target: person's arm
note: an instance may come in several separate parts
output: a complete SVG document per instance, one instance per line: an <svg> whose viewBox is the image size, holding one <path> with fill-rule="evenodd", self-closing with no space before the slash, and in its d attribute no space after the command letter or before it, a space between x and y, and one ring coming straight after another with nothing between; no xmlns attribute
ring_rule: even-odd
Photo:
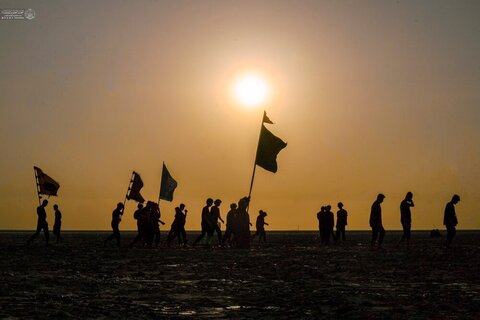
<svg viewBox="0 0 480 320"><path fill-rule="evenodd" d="M263 223L268 226L269 224L265 222Z"/></svg>
<svg viewBox="0 0 480 320"><path fill-rule="evenodd" d="M161 221L163 220L158 219L159 222L163 225L165 225L165 222Z"/></svg>

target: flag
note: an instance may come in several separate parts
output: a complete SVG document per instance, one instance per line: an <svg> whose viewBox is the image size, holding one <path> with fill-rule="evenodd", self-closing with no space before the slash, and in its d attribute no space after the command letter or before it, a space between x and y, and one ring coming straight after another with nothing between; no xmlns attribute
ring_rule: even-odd
<svg viewBox="0 0 480 320"><path fill-rule="evenodd" d="M277 171L277 164L276 159L278 154L281 150L287 146L287 144L279 138L274 135L262 124L262 125L257 151L256 159L255 164L265 169L274 173Z"/></svg>
<svg viewBox="0 0 480 320"><path fill-rule="evenodd" d="M264 111L263 121L262 123L274 124L268 117L266 113L266 111Z"/></svg>
<svg viewBox="0 0 480 320"><path fill-rule="evenodd" d="M173 194L177 185L177 183L175 179L173 179L165 165L164 163L163 165L161 183L159 199L167 200L168 201L172 201L173 199Z"/></svg>
<svg viewBox="0 0 480 320"><path fill-rule="evenodd" d="M133 171L132 175L133 175L129 189L128 189L126 198L129 200L133 200L138 202L140 203L144 203L144 199L140 192L144 184L139 174L134 171Z"/></svg>
<svg viewBox="0 0 480 320"><path fill-rule="evenodd" d="M60 186L58 182L57 182L52 178L46 174L39 168L34 166L34 169L37 180L38 189L38 193L41 194L52 196L57 196L57 192Z"/></svg>

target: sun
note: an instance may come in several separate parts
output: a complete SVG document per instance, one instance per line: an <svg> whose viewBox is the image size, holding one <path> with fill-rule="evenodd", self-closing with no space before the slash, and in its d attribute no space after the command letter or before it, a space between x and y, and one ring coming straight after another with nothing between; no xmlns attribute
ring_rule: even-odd
<svg viewBox="0 0 480 320"><path fill-rule="evenodd" d="M270 90L268 84L261 75L254 73L248 73L250 74L245 74L240 77L234 82L233 89L233 94L235 99L242 105L248 107L254 107L258 106L262 104L267 100Z"/></svg>

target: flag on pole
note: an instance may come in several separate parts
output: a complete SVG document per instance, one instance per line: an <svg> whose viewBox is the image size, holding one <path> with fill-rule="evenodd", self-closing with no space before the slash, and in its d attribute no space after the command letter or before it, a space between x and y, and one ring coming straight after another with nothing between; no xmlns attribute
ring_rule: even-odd
<svg viewBox="0 0 480 320"><path fill-rule="evenodd" d="M263 119L263 123L274 124L268 117L266 113L266 111L264 111Z"/></svg>
<svg viewBox="0 0 480 320"><path fill-rule="evenodd" d="M37 188L39 196L40 194L52 196L57 196L57 193L60 186L58 182L57 182L52 178L46 174L39 168L35 166L34 165L35 176L36 174L38 188Z"/></svg>
<svg viewBox="0 0 480 320"><path fill-rule="evenodd" d="M287 146L287 144L279 138L274 135L262 124L262 125L257 151L256 159L255 164L263 168L268 171L275 173L277 170L277 164L276 159L278 154L281 150ZM265 119L266 113L263 118Z"/></svg>
<svg viewBox="0 0 480 320"><path fill-rule="evenodd" d="M134 171L133 170L131 184L127 192L126 198L129 200L133 200L138 202L140 203L144 203L144 199L140 192L144 184L139 174Z"/></svg>
<svg viewBox="0 0 480 320"><path fill-rule="evenodd" d="M176 181L170 174L164 162L163 165L161 183L159 199L165 200L168 201L172 201L173 199L173 194L177 186L177 182Z"/></svg>

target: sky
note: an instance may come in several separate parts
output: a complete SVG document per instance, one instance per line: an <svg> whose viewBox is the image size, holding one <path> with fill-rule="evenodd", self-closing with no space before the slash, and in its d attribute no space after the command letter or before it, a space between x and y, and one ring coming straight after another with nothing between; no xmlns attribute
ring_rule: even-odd
<svg viewBox="0 0 480 320"><path fill-rule="evenodd" d="M51 199L47 212L48 222L53 226L53 203L60 205L65 230L109 230L112 211L124 198L132 170L139 172L145 184L142 193L145 198L157 201L163 161L178 184L173 202L160 202L162 217L168 227L173 220L175 206L185 202L188 211L186 230L199 230L201 210L207 197L222 199L221 213L224 217L230 204L248 194L263 110L275 124L267 127L289 145L278 155L278 172L274 174L257 167L250 211L252 222L260 209L267 211L268 230L314 230L318 226L316 215L321 206L342 201L349 213L348 230L368 230L370 207L379 191L387 196L382 206L385 229L401 229L399 204L409 190L414 193L413 229L442 228L444 206L456 192L462 201L456 206L460 229L480 229L480 1L298 1L168 0L146 1L0 1L0 9L33 8L37 16L31 20L12 21L0 20L0 172L0 229L35 229L37 200L33 166L38 166L60 183L59 196ZM254 108L247 108L234 99L231 89L236 79L246 72L261 73L271 89L268 101ZM137 226L132 216L137 203L128 201L120 230L133 230Z"/></svg>

